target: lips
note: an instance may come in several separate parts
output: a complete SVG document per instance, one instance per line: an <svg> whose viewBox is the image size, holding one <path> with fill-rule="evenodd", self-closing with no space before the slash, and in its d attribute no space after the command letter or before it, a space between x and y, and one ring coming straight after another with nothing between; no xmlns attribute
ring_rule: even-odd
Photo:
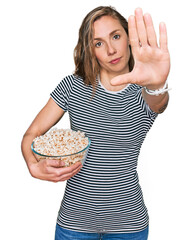
<svg viewBox="0 0 192 240"><path fill-rule="evenodd" d="M116 64L120 61L121 57L119 58L113 59L113 60L109 62L112 64Z"/></svg>

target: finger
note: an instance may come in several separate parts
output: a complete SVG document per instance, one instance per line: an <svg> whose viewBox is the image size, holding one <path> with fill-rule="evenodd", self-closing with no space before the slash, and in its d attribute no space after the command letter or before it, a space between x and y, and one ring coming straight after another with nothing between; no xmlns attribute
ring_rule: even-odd
<svg viewBox="0 0 192 240"><path fill-rule="evenodd" d="M58 170L54 179L54 181L58 182L59 181L64 181L69 179L74 176L81 170L82 166L82 163L80 166L71 172L66 174L67 173L61 173L63 172L59 170L59 172Z"/></svg>
<svg viewBox="0 0 192 240"><path fill-rule="evenodd" d="M66 167L58 169L58 174L60 171L60 175L67 174L69 173L70 174L77 170L78 169L82 167L82 166L81 162L76 162L78 163L73 164L69 167Z"/></svg>
<svg viewBox="0 0 192 240"><path fill-rule="evenodd" d="M67 180L74 176L78 173L79 173L82 167L81 165L80 167L75 170L70 174L69 175L66 180Z"/></svg>
<svg viewBox="0 0 192 240"><path fill-rule="evenodd" d="M145 25L143 17L143 13L141 8L137 8L135 11L135 15L136 21L137 31L140 43L141 43L142 47L146 47L148 45L147 38L147 34Z"/></svg>
<svg viewBox="0 0 192 240"><path fill-rule="evenodd" d="M48 159L47 158L46 163L48 167L52 167L56 168L63 167L65 166L65 162L61 160L57 159Z"/></svg>
<svg viewBox="0 0 192 240"><path fill-rule="evenodd" d="M139 42L139 40L137 32L135 18L134 16L130 16L128 20L129 37L129 39L133 52L134 50L134 48L138 48L140 47Z"/></svg>
<svg viewBox="0 0 192 240"><path fill-rule="evenodd" d="M66 169L70 172L76 171L78 169L82 167L82 163L80 162L76 162L76 163L71 165L70 167L66 167L65 169Z"/></svg>
<svg viewBox="0 0 192 240"><path fill-rule="evenodd" d="M161 22L163 23L160 23L159 27L160 35L160 47L163 51L167 51L168 50L167 43L167 32L165 23Z"/></svg>
<svg viewBox="0 0 192 240"><path fill-rule="evenodd" d="M153 24L152 18L151 18L150 14L145 14L144 16L144 20L146 27L147 34L147 38L148 42L151 47L157 47L157 39L155 31Z"/></svg>
<svg viewBox="0 0 192 240"><path fill-rule="evenodd" d="M53 174L59 175L58 176L63 174L67 174L72 172L78 168L80 166L82 166L81 162L78 162L74 164L69 167L65 167L65 162L61 160L51 160L49 159L47 170L48 173L50 174L54 173Z"/></svg>
<svg viewBox="0 0 192 240"><path fill-rule="evenodd" d="M133 72L131 72L126 74L125 74L117 76L118 77L115 77L111 80L111 84L115 86L118 85L127 84L125 83L129 84L127 83L133 84L137 82L135 81Z"/></svg>

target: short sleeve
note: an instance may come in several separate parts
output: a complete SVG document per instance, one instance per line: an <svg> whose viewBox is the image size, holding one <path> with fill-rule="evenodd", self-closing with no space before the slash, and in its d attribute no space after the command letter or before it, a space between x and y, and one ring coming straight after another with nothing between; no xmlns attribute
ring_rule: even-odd
<svg viewBox="0 0 192 240"><path fill-rule="evenodd" d="M52 99L56 102L56 104L66 112L67 110L68 112L68 106L71 92L72 92L73 85L74 79L73 75L71 75L66 77L57 85L57 86L54 90L50 95Z"/></svg>
<svg viewBox="0 0 192 240"><path fill-rule="evenodd" d="M145 101L142 94L142 88L141 86L137 86L137 99L142 109L151 120L154 121L155 119L158 115L158 113L154 112Z"/></svg>

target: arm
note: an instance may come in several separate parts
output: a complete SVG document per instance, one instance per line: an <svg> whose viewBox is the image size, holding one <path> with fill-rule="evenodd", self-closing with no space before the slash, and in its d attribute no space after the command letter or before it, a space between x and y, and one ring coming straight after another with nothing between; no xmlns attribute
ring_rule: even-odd
<svg viewBox="0 0 192 240"><path fill-rule="evenodd" d="M32 152L31 147L32 142L34 138L43 134L46 132L60 120L64 114L64 111L50 98L46 105L44 107L39 113L34 120L24 135L22 140L21 147L23 155L30 173L33 177L44 180L56 182L66 180L70 178L80 171L80 169L82 166L79 162L70 167L63 167L64 163L59 160L50 160L46 159L38 162Z"/></svg>
<svg viewBox="0 0 192 240"><path fill-rule="evenodd" d="M159 114L164 112L168 105L169 98L169 94L167 92L162 95L156 96L152 96L146 93L146 92L143 88L142 90L142 94L145 101L154 112L159 113Z"/></svg>

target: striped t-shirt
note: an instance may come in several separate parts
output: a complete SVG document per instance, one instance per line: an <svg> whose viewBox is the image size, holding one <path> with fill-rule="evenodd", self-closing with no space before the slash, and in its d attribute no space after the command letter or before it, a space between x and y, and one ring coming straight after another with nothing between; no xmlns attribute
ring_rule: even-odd
<svg viewBox="0 0 192 240"><path fill-rule="evenodd" d="M67 181L65 192L58 216L57 223L62 227L71 230L83 232L96 232L125 233L141 231L147 227L148 223L148 215L139 183L137 172L137 162L141 146L145 138L157 115L157 114L150 109L143 99L142 94L142 87L134 84L129 85L121 91L116 92L106 91L99 81L94 97L92 99L92 86L85 85L82 78L71 75L63 79L51 94L52 99L65 111L69 113L71 129L85 132L91 140L91 143L85 163L79 173Z"/></svg>

